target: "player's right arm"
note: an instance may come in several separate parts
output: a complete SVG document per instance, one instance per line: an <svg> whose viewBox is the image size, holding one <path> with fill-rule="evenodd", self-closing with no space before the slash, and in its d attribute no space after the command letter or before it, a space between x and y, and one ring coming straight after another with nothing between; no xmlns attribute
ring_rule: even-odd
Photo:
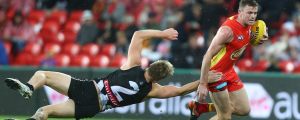
<svg viewBox="0 0 300 120"><path fill-rule="evenodd" d="M151 29L145 30L140 30L135 32L131 40L131 42L129 46L127 58L128 58L126 63L123 65L121 67L122 70L125 70L135 66L137 66L141 64L141 58L142 44L144 40L146 40L154 38L160 38L170 40L176 40L178 36L178 32L174 29L172 28L167 29L162 31L160 30L149 30Z"/></svg>
<svg viewBox="0 0 300 120"><path fill-rule="evenodd" d="M233 40L233 34L231 28L230 28L227 26L224 26L220 27L217 33L213 39L211 44L208 49L205 55L204 56L202 63L200 81L198 88L198 93L200 102L201 100L203 103L207 95L208 73L210 69L211 65L211 61L212 59L225 45Z"/></svg>

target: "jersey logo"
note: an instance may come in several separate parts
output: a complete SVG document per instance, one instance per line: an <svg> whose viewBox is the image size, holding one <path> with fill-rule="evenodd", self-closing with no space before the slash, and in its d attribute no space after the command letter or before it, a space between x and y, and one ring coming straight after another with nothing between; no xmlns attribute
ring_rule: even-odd
<svg viewBox="0 0 300 120"><path fill-rule="evenodd" d="M246 46L249 44L244 45L242 48L241 48L233 52L230 57L232 61L233 60L237 60L242 54L246 48Z"/></svg>
<svg viewBox="0 0 300 120"><path fill-rule="evenodd" d="M237 40L243 40L244 38L244 36L243 35L239 35L237 38L239 39Z"/></svg>
<svg viewBox="0 0 300 120"><path fill-rule="evenodd" d="M107 93L107 95L113 106L120 106L119 100L117 99L115 94L114 94L115 92L116 91L111 88L113 87L110 87L108 80L104 80L103 82L105 89Z"/></svg>

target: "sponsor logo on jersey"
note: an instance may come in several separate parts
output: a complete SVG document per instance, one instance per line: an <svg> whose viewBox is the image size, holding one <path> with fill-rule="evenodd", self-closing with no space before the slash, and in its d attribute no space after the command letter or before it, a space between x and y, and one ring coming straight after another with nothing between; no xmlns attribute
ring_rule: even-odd
<svg viewBox="0 0 300 120"><path fill-rule="evenodd" d="M239 41L244 39L244 36L242 35L240 35L237 37Z"/></svg>
<svg viewBox="0 0 300 120"><path fill-rule="evenodd" d="M232 61L233 60L237 60L242 54L246 48L247 44L245 45L241 48L233 52L230 57Z"/></svg>
<svg viewBox="0 0 300 120"><path fill-rule="evenodd" d="M109 99L113 106L120 106L120 105L116 97L113 93L109 84L108 80L105 80L103 81L105 89L107 93Z"/></svg>

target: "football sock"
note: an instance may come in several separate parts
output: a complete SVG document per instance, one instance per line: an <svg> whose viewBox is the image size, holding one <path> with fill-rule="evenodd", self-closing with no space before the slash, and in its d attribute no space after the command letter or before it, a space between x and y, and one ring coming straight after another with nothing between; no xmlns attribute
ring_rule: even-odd
<svg viewBox="0 0 300 120"><path fill-rule="evenodd" d="M213 103L208 103L208 112L216 111Z"/></svg>
<svg viewBox="0 0 300 120"><path fill-rule="evenodd" d="M197 111L199 111L201 113L210 112L215 111L215 109L213 103L201 103L201 104L197 106Z"/></svg>
<svg viewBox="0 0 300 120"><path fill-rule="evenodd" d="M29 83L25 83L25 85L29 87L31 91L34 91L34 87L30 84Z"/></svg>

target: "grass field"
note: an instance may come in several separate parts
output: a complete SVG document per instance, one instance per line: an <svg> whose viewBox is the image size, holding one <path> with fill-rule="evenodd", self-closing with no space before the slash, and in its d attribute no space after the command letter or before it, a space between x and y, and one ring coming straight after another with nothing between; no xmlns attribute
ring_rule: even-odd
<svg viewBox="0 0 300 120"><path fill-rule="evenodd" d="M30 117L31 116L6 116L0 115L0 120L3 120L11 118L18 120L24 120ZM115 119L107 118L103 118L95 117L97 118L83 119L86 120L121 120L119 119ZM50 118L47 120L74 120L74 118ZM131 119L123 119L122 117L122 120L133 120Z"/></svg>

